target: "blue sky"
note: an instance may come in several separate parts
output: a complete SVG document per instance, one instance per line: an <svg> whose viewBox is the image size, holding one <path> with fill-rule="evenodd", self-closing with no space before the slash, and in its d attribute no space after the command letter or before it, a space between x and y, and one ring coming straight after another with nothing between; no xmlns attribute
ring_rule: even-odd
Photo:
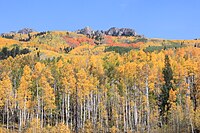
<svg viewBox="0 0 200 133"><path fill-rule="evenodd" d="M1 15L0 26L0 33L18 30L22 28L27 27L32 28L38 31L55 30L68 30L72 31L78 29L80 29L86 26L89 26L96 30L97 29L101 29L105 30L111 27L126 27L135 29L138 34L142 34L148 37L155 38L178 39L189 39L200 38L200 0L95 0L35 0L0 0L1 5L0 8Z"/></svg>

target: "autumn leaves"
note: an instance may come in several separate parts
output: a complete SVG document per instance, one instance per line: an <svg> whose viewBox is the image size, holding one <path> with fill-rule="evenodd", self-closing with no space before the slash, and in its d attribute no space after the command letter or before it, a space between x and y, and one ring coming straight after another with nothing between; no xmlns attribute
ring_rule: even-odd
<svg viewBox="0 0 200 133"><path fill-rule="evenodd" d="M161 131L170 132L184 132L197 130L200 122L197 118L199 115L199 94L199 78L200 74L199 65L200 52L198 48L189 47L175 50L169 50L158 52L146 53L142 50L138 51L130 51L129 53L120 55L113 52L107 52L103 54L97 55L87 52L80 55L69 54L67 56L45 60L36 59L30 55L24 56L18 56L15 58L9 58L0 62L0 116L1 124L10 131L43 132L52 132L57 130L64 131L62 130L81 132L91 132L95 131L100 132L157 132ZM167 110L167 121L162 119L162 114L165 118ZM162 123L162 127L159 127L159 123ZM168 54L168 58L164 57Z"/></svg>

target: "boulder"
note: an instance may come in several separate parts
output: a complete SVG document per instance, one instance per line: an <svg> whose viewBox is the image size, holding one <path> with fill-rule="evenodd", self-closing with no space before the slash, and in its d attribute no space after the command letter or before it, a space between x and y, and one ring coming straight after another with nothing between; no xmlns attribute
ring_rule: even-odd
<svg viewBox="0 0 200 133"><path fill-rule="evenodd" d="M89 27L85 27L85 28L77 31L78 34L89 35L90 36L94 34L94 31Z"/></svg>
<svg viewBox="0 0 200 133"><path fill-rule="evenodd" d="M29 28L24 28L20 30L16 33L24 34L28 34L32 32L34 32L34 30Z"/></svg>
<svg viewBox="0 0 200 133"><path fill-rule="evenodd" d="M136 32L132 29L128 28L121 28L120 31L121 34L122 32L121 36L136 36Z"/></svg>
<svg viewBox="0 0 200 133"><path fill-rule="evenodd" d="M114 27L110 28L108 31L104 32L107 34L105 35L118 36L135 36L136 34L136 33L133 29L127 28L121 28L121 29Z"/></svg>
<svg viewBox="0 0 200 133"><path fill-rule="evenodd" d="M115 27L110 28L109 30L105 31L106 35L114 36L118 36L119 34L120 29Z"/></svg>

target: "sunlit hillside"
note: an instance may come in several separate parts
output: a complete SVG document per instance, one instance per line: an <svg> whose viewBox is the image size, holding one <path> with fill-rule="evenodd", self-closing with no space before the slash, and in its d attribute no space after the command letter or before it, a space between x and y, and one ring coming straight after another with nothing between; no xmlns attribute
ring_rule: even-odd
<svg viewBox="0 0 200 133"><path fill-rule="evenodd" d="M119 133L123 132L127 133L131 132L140 133L165 133L187 132L198 133L200 130L200 68L200 40L170 40L151 38L136 34L134 30L124 28L120 29L112 28L105 32L101 31L92 31L88 28L84 28L87 29L74 32L64 31L51 31L37 32L30 29L23 30L16 32L2 34L0 38L0 132L4 133L11 132L40 133L38 132L51 133L67 133L71 132L82 133Z"/></svg>

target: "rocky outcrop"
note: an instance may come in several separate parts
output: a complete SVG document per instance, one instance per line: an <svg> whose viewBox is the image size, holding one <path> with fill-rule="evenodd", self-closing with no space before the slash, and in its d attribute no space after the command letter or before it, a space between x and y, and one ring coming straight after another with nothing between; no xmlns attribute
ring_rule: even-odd
<svg viewBox="0 0 200 133"><path fill-rule="evenodd" d="M3 33L2 32L1 37L9 39L13 39L16 33L10 32L12 33Z"/></svg>
<svg viewBox="0 0 200 133"><path fill-rule="evenodd" d="M2 33L1 36L8 39L13 39L14 38L16 34L29 34L33 32L34 32L34 30L29 28L25 28L23 29L22 29L16 32L17 31L12 31L8 33Z"/></svg>
<svg viewBox="0 0 200 133"><path fill-rule="evenodd" d="M101 36L105 35L116 36L136 36L136 34L135 30L128 28L119 28L113 27L106 31L101 31L103 30L99 31L100 30L95 31L93 30L89 27L84 27L86 28L76 31L76 33L85 35L90 36Z"/></svg>
<svg viewBox="0 0 200 133"><path fill-rule="evenodd" d="M84 27L86 28L76 31L76 33L85 35L90 36L92 36L95 32L95 31L91 29L93 28L88 27Z"/></svg>
<svg viewBox="0 0 200 133"><path fill-rule="evenodd" d="M121 29L114 27L110 28L108 31L104 32L107 34L105 35L118 36L136 36L136 32L132 29L128 28L121 28Z"/></svg>
<svg viewBox="0 0 200 133"><path fill-rule="evenodd" d="M16 33L24 34L28 34L32 32L34 32L34 30L29 28L24 28L20 30Z"/></svg>

